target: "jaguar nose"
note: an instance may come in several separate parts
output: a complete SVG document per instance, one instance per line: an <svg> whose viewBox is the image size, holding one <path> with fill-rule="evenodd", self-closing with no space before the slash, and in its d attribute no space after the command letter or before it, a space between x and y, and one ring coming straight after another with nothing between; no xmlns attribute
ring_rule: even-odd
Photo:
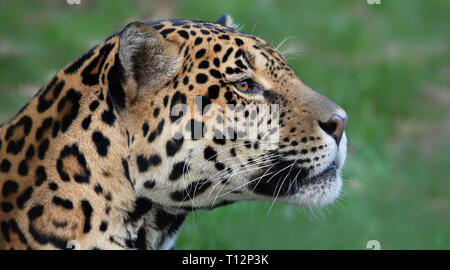
<svg viewBox="0 0 450 270"><path fill-rule="evenodd" d="M337 114L333 114L330 119L326 122L323 122L319 121L319 125L321 129L322 129L328 134L333 137L338 145L339 145L341 139L345 128L347 123L348 118L346 114L342 116Z"/></svg>

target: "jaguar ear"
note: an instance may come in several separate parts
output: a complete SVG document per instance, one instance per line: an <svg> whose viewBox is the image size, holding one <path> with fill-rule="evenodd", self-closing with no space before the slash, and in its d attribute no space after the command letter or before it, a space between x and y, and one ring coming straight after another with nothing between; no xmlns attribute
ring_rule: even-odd
<svg viewBox="0 0 450 270"><path fill-rule="evenodd" d="M132 22L123 28L120 35L118 55L127 77L131 76L136 84L137 90L146 89L153 89L159 85L173 74L180 67L181 59L178 55L177 50L178 46L173 42L164 39L160 33L150 26L140 22Z"/></svg>
<svg viewBox="0 0 450 270"><path fill-rule="evenodd" d="M216 22L216 23L226 27L233 27L233 21L230 15L229 15L225 13L223 14L222 14Z"/></svg>

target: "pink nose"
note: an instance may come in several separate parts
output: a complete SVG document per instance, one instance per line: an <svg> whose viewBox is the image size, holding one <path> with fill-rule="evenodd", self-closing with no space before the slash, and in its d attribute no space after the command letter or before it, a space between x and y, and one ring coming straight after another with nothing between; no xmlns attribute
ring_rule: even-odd
<svg viewBox="0 0 450 270"><path fill-rule="evenodd" d="M326 122L320 122L319 120L319 126L328 134L334 138L337 144L339 144L343 134L348 119L347 116L341 116L337 114L333 114L330 119Z"/></svg>

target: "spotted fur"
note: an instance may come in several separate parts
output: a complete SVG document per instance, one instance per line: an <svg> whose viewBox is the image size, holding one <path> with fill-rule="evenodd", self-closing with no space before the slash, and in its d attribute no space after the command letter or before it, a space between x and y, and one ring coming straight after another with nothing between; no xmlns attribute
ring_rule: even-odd
<svg viewBox="0 0 450 270"><path fill-rule="evenodd" d="M334 201L341 187L340 171L345 158L346 140L343 130L347 116L342 109L301 82L278 51L262 39L233 29L230 17L224 14L216 23L181 20L129 24L58 72L14 118L0 128L0 249L68 249L75 243L82 249L148 249L171 248L177 232L190 210L209 209L243 200L274 200L286 203L310 206L322 205ZM247 92L238 90L235 82L254 81L257 89ZM253 132L263 125L271 126L266 133ZM234 107L233 114L224 114L229 106ZM262 111L263 105L269 108L266 115Z"/></svg>

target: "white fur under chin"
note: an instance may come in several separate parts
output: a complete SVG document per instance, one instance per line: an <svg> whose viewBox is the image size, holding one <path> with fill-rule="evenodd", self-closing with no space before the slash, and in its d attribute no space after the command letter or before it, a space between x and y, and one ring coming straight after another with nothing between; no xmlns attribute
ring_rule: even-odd
<svg viewBox="0 0 450 270"><path fill-rule="evenodd" d="M299 205L304 207L311 208L319 207L327 205L331 203L339 196L342 186L342 179L339 174L334 180L324 184L324 188L321 187L322 183L316 183L301 187L303 188L303 192L299 192L292 196L280 199L280 203L281 202L293 205Z"/></svg>

